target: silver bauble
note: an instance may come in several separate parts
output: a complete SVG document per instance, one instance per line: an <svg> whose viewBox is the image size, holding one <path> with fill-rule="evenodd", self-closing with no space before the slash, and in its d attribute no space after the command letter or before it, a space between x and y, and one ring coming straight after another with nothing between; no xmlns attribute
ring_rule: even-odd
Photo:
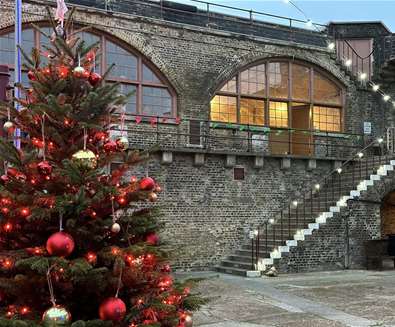
<svg viewBox="0 0 395 327"><path fill-rule="evenodd" d="M58 305L52 307L45 311L42 317L42 325L45 327L63 327L70 326L71 320L71 314L65 307Z"/></svg>
<svg viewBox="0 0 395 327"><path fill-rule="evenodd" d="M3 127L6 132L11 133L15 128L15 127L14 123L10 121L6 121L3 126Z"/></svg>
<svg viewBox="0 0 395 327"><path fill-rule="evenodd" d="M113 225L111 227L111 231L114 233L119 233L121 229L121 226L117 223L113 223Z"/></svg>

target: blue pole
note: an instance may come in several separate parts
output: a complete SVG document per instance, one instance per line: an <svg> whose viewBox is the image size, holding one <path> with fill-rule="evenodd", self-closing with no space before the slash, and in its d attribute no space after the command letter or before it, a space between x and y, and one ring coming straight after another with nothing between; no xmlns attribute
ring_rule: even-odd
<svg viewBox="0 0 395 327"><path fill-rule="evenodd" d="M15 0L15 56L14 83L21 83L22 78L21 73L21 52L18 46L20 46L22 42L22 0ZM14 137L14 144L16 148L20 149L20 137L21 133L20 129L16 129ZM14 87L14 92L15 98L19 99L21 91L19 87ZM15 101L15 109L20 111L20 104Z"/></svg>

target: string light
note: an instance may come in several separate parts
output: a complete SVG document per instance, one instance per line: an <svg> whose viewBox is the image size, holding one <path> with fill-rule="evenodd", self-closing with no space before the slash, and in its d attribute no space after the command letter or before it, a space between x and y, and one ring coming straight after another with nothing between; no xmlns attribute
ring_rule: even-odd
<svg viewBox="0 0 395 327"><path fill-rule="evenodd" d="M335 48L335 43L333 42L329 42L328 45L328 49L330 50L334 50Z"/></svg>
<svg viewBox="0 0 395 327"><path fill-rule="evenodd" d="M342 172L342 168L338 168L337 171L339 174Z"/></svg>
<svg viewBox="0 0 395 327"><path fill-rule="evenodd" d="M377 141L380 145L384 140L383 138L378 138Z"/></svg>
<svg viewBox="0 0 395 327"><path fill-rule="evenodd" d="M88 252L86 256L87 261L90 263L95 263L97 259L97 255L93 252Z"/></svg>
<svg viewBox="0 0 395 327"><path fill-rule="evenodd" d="M372 89L373 91L377 92L379 90L380 86L377 84L373 84Z"/></svg>
<svg viewBox="0 0 395 327"><path fill-rule="evenodd" d="M348 67L350 67L352 64L352 60L351 59L347 59L345 62L345 66Z"/></svg>
<svg viewBox="0 0 395 327"><path fill-rule="evenodd" d="M390 96L388 95L383 95L383 99L386 103L389 99L390 101Z"/></svg>
<svg viewBox="0 0 395 327"><path fill-rule="evenodd" d="M8 224L7 222L4 226L4 230L7 232L11 232L13 228L12 224L8 222Z"/></svg>
<svg viewBox="0 0 395 327"><path fill-rule="evenodd" d="M365 155L361 152L360 152L357 154L359 158L361 158Z"/></svg>
<svg viewBox="0 0 395 327"><path fill-rule="evenodd" d="M272 217L270 220L269 218L269 223L272 224L274 224L275 221Z"/></svg>
<svg viewBox="0 0 395 327"><path fill-rule="evenodd" d="M295 199L292 203L294 207L297 207L298 203Z"/></svg>
<svg viewBox="0 0 395 327"><path fill-rule="evenodd" d="M320 188L320 184L316 184L315 187L318 191Z"/></svg>
<svg viewBox="0 0 395 327"><path fill-rule="evenodd" d="M362 81L367 79L367 74L365 73L360 73L359 78L361 79L359 80L363 80Z"/></svg>

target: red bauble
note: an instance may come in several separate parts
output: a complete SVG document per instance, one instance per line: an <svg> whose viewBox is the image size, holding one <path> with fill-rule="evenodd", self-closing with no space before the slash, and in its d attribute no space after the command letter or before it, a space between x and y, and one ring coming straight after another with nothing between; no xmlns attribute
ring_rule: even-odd
<svg viewBox="0 0 395 327"><path fill-rule="evenodd" d="M139 184L141 190L149 191L154 189L155 185L156 185L154 180L150 177L146 177L142 179L141 180Z"/></svg>
<svg viewBox="0 0 395 327"><path fill-rule="evenodd" d="M97 74L99 73L92 72L89 77L89 81L92 86L96 86L100 83L102 79L101 75Z"/></svg>
<svg viewBox="0 0 395 327"><path fill-rule="evenodd" d="M65 257L66 257L71 254L74 249L75 244L73 239L72 236L62 231L61 231L51 235L48 239L46 244L46 248L49 254L54 256Z"/></svg>
<svg viewBox="0 0 395 327"><path fill-rule="evenodd" d="M153 245L157 245L159 242L159 236L155 233L151 233L146 236L146 242L149 244Z"/></svg>
<svg viewBox="0 0 395 327"><path fill-rule="evenodd" d="M107 153L114 152L117 150L117 143L115 141L111 140L109 140L109 141L105 143L103 147L104 147L104 149Z"/></svg>
<svg viewBox="0 0 395 327"><path fill-rule="evenodd" d="M9 182L9 178L8 176L4 174L4 176L3 174L0 178L0 180L3 185Z"/></svg>
<svg viewBox="0 0 395 327"><path fill-rule="evenodd" d="M121 321L124 317L126 313L126 305L121 299L113 297L105 300L101 303L99 310L99 315L101 320Z"/></svg>
<svg viewBox="0 0 395 327"><path fill-rule="evenodd" d="M36 80L36 77L34 72L32 71L28 71L27 76L29 80L34 81Z"/></svg>
<svg viewBox="0 0 395 327"><path fill-rule="evenodd" d="M89 70L85 70L83 74L82 75L83 78L88 79L89 79L90 75L90 71Z"/></svg>
<svg viewBox="0 0 395 327"><path fill-rule="evenodd" d="M106 132L100 131L98 132L96 132L93 137L94 141L97 142L103 141L107 139L108 135Z"/></svg>
<svg viewBox="0 0 395 327"><path fill-rule="evenodd" d="M38 163L37 167L39 172L44 175L48 175L51 174L52 170L52 166L50 165L48 161L43 161L39 163Z"/></svg>

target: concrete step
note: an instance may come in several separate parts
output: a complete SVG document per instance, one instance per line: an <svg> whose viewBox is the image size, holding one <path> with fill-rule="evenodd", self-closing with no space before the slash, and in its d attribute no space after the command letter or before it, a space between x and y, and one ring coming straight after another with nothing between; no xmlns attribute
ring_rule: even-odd
<svg viewBox="0 0 395 327"><path fill-rule="evenodd" d="M248 270L254 270L254 269L251 262L251 258L250 257L250 262L239 261L227 259L228 260L222 260L221 262L221 266L225 268L234 268Z"/></svg>
<svg viewBox="0 0 395 327"><path fill-rule="evenodd" d="M246 273L247 271L248 270L244 269L229 267L225 267L220 265L215 267L216 271L223 273L231 274L241 276L246 277Z"/></svg>

